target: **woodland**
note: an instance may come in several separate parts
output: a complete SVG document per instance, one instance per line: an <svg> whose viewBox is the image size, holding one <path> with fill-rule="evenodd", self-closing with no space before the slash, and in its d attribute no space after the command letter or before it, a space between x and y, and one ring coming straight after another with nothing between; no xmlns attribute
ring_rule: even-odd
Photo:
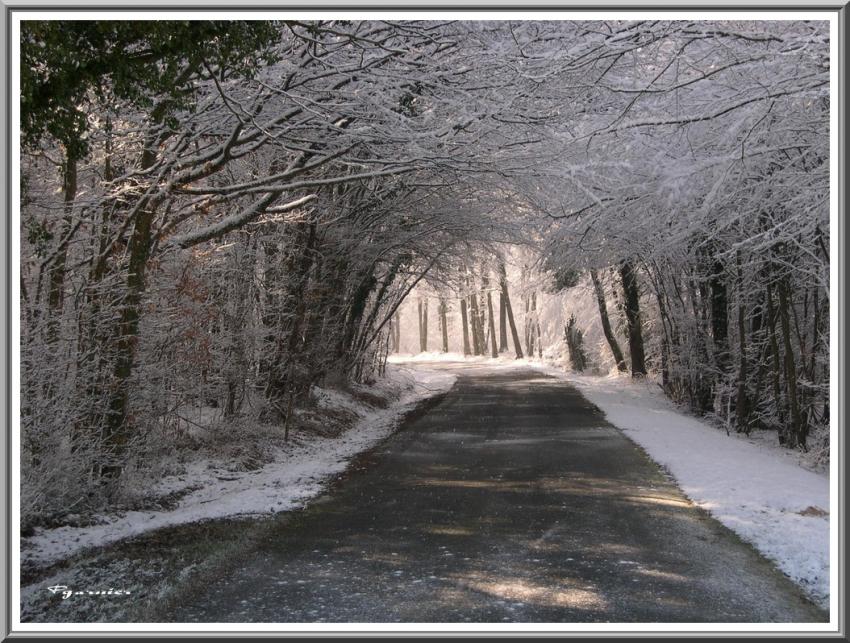
<svg viewBox="0 0 850 643"><path fill-rule="evenodd" d="M467 355L543 358L538 301L586 283L611 365L625 376L656 379L668 397L698 416L721 418L730 432L772 431L787 449L828 451L830 275L830 64L828 24L802 21L48 21L21 24L20 346L21 508L23 525L45 525L69 511L102 508L127 486L148 484L157 455L172 448L192 406L215 409L225 427L247 422L273 427L288 438L296 409L309 405L312 387L369 384L383 377L387 356L402 350L402 329L419 339L411 352L458 350ZM583 372L592 362L582 326L569 310L554 322L572 369Z"/></svg>

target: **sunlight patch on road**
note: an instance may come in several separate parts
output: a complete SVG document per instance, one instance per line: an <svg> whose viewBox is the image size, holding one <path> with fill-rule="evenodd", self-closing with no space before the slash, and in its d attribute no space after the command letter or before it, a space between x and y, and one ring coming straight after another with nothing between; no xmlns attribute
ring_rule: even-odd
<svg viewBox="0 0 850 643"><path fill-rule="evenodd" d="M608 607L608 603L600 593L594 589L589 587L566 586L562 585L553 587L534 583L526 579L520 578L492 578L480 577L460 578L456 582L469 589L484 593L503 600L508 600L548 607L558 607L589 610L603 610Z"/></svg>
<svg viewBox="0 0 850 643"><path fill-rule="evenodd" d="M665 571L658 569L654 569L639 567L634 571L638 574L656 579L665 581L685 583L692 582L689 578L681 574Z"/></svg>
<svg viewBox="0 0 850 643"><path fill-rule="evenodd" d="M625 496L624 499L630 501L646 504L650 504L674 507L690 507L691 503L684 499L670 496L658 497L660 496Z"/></svg>

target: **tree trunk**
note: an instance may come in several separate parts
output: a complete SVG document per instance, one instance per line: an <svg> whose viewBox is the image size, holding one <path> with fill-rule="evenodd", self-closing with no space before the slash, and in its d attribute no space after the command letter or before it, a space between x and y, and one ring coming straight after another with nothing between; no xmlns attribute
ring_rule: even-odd
<svg viewBox="0 0 850 643"><path fill-rule="evenodd" d="M770 342L770 350L772 358L772 388L779 427L784 423L784 416L781 392L781 373L782 369L778 342L776 335L776 325L777 315L773 299L773 291L772 284L768 281L766 298L768 317L768 326ZM785 437L780 430L780 437L783 442Z"/></svg>
<svg viewBox="0 0 850 643"><path fill-rule="evenodd" d="M723 265L718 261L714 261L712 267L712 274L709 280L711 308L711 321L712 335L714 342L716 363L720 371L725 373L729 366L728 327L728 294L726 284L723 278Z"/></svg>
<svg viewBox="0 0 850 643"><path fill-rule="evenodd" d="M509 296L508 285L504 264L500 263L499 265L501 293L505 304L505 308L510 328L516 355L516 359L523 359L523 354L520 340L516 326Z"/></svg>
<svg viewBox="0 0 850 643"><path fill-rule="evenodd" d="M590 273L593 284L600 316L603 332L614 357L617 367L620 372L626 372L627 366L623 354L612 328L609 320L604 290L596 270L591 268Z"/></svg>
<svg viewBox="0 0 850 643"><path fill-rule="evenodd" d="M277 236L273 237L264 234L260 241L263 257L263 263L262 278L264 283L262 290L262 307L261 324L264 332L263 345L267 348L261 354L259 363L260 375L263 380L268 381L273 375L275 347L277 340L277 335L280 325L280 318L283 312L280 300L280 290L282 282L280 251L280 241Z"/></svg>
<svg viewBox="0 0 850 643"><path fill-rule="evenodd" d="M103 455L106 461L101 468L101 475L108 478L117 477L123 470L126 453L132 430L129 420L129 380L134 368L138 341L141 302L145 287L145 274L152 243L152 225L156 212L156 202L146 198L139 204L127 249L128 261L128 273L126 283L126 293L121 303L114 347L113 385L111 390L103 436ZM139 174L144 174L154 166L159 148L174 133L169 130L161 131L160 126L165 116L168 105L161 101L152 111L150 121L152 126L145 138L139 165ZM197 62L193 62L182 71L176 82L178 86L186 82L194 73Z"/></svg>
<svg viewBox="0 0 850 643"><path fill-rule="evenodd" d="M483 330L480 325L480 313L476 295L473 291L469 296L470 300L470 322L472 326L473 338L473 351L476 356L484 354L484 345Z"/></svg>
<svg viewBox="0 0 850 643"><path fill-rule="evenodd" d="M440 317L442 336L442 353L448 353L448 339L447 316L447 303L444 298L440 298L440 302L439 306L440 310Z"/></svg>
<svg viewBox="0 0 850 643"><path fill-rule="evenodd" d="M498 357L498 350L496 342L495 323L493 306L491 293L489 289L489 280L485 271L483 278L483 283L486 294L489 322L489 330L491 349L491 356L494 358Z"/></svg>
<svg viewBox="0 0 850 643"><path fill-rule="evenodd" d="M420 353L424 351L423 346L422 319L422 312L423 304L421 296L417 301L418 325L419 343L419 347Z"/></svg>
<svg viewBox="0 0 850 643"><path fill-rule="evenodd" d="M703 285L698 288L693 278L688 278L688 294L697 330L696 346L698 369L691 369L692 386L690 386L692 399L691 405L702 413L707 413L712 407L712 388L713 378L709 375L710 357L707 341L702 340L710 335L703 304L705 296L705 289Z"/></svg>
<svg viewBox="0 0 850 643"><path fill-rule="evenodd" d="M128 418L129 392L129 380L134 367L138 341L141 299L145 288L145 274L152 241L152 224L156 210L148 203L138 212L128 246L128 274L126 282L126 293L121 303L115 348L114 391L110 399L108 416L104 433L105 463L101 468L102 477L116 478L122 472L126 450L131 434ZM150 169L155 161L155 153L149 143L142 155L140 166L142 171Z"/></svg>
<svg viewBox="0 0 850 643"><path fill-rule="evenodd" d="M621 265L620 272L623 285L625 314L626 315L631 361L631 372L633 377L646 375L645 356L641 325L638 284L631 263L625 260Z"/></svg>
<svg viewBox="0 0 850 643"><path fill-rule="evenodd" d="M542 359L543 355L542 346L542 337L538 311L537 310L536 292L532 292L532 307L535 326L538 355L539 359Z"/></svg>
<svg viewBox="0 0 850 643"><path fill-rule="evenodd" d="M743 273L741 265L740 250L737 254L738 290L737 321L739 340L739 366L737 378L736 413L737 427L738 432L749 433L749 412L747 394L747 379L748 373L745 308L744 303Z"/></svg>
<svg viewBox="0 0 850 643"><path fill-rule="evenodd" d="M60 245L50 268L48 299L47 341L51 343L58 338L59 326L64 300L65 267L67 259L67 238L71 231L73 223L72 217L77 188L77 160L71 153L66 151L62 167L64 214L59 237Z"/></svg>
<svg viewBox="0 0 850 643"><path fill-rule="evenodd" d="M469 356L471 353L470 347L469 328L467 310L467 305L465 297L460 297L460 305L463 333L463 352L464 356Z"/></svg>
<svg viewBox="0 0 850 643"><path fill-rule="evenodd" d="M506 310L506 306L504 294L500 291L499 296L499 308L500 312L499 323L499 352L503 352L508 350L507 329Z"/></svg>
<svg viewBox="0 0 850 643"><path fill-rule="evenodd" d="M427 326L428 318L428 305L427 298L419 298L419 324L420 346L420 352L427 352L427 336L428 330Z"/></svg>
<svg viewBox="0 0 850 643"><path fill-rule="evenodd" d="M807 436L806 427L802 421L798 399L797 377L795 360L791 340L791 328L789 312L790 304L788 279L786 275L778 284L779 306L779 313L784 353L784 362L786 386L790 416L790 441L792 446L805 449Z"/></svg>
<svg viewBox="0 0 850 643"><path fill-rule="evenodd" d="M488 341L485 314L485 297L482 295L475 295L475 299L478 311L477 321L478 333L480 344L479 350L482 357L488 353L487 346Z"/></svg>
<svg viewBox="0 0 850 643"><path fill-rule="evenodd" d="M662 388L669 393L670 390L670 360L671 340L672 330L668 327L672 325L664 300L664 296L660 291L656 290L656 299L659 309L659 315L662 323L661 352L662 384Z"/></svg>

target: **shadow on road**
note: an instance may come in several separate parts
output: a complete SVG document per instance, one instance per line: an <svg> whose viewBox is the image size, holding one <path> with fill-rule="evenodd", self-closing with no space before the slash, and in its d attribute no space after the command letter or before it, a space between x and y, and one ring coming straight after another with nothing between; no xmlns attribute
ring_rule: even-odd
<svg viewBox="0 0 850 643"><path fill-rule="evenodd" d="M805 599L799 589L734 534L688 502L670 478L571 386L530 369L441 363L427 366L454 370L461 375L453 390L425 413L409 420L402 430L369 457L368 464L306 510L290 517L243 563L235 566L212 588L190 597L166 617L177 622L645 622L826 622L829 617Z"/></svg>

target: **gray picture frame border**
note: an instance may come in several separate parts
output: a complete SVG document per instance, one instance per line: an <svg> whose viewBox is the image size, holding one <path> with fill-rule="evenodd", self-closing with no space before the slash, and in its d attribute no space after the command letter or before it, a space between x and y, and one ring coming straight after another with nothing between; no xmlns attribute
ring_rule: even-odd
<svg viewBox="0 0 850 643"><path fill-rule="evenodd" d="M848 23L847 1L823 0L810 4L787 1L751 1L741 5L731 0L685 2L662 0L646 3L605 0L590 3L559 0L536 0L533 4L521 5L512 0L468 1L458 5L448 0L403 4L397 1L343 2L339 0L320 0L287 4L273 1L253 0L250 4L236 5L230 0L211 0L171 4L166 0L155 0L118 4L111 0L90 0L84 3L29 0L0 0L0 31L4 36L0 54L0 66L4 74L0 147L3 151L0 169L4 218L0 231L3 260L0 264L2 297L5 312L0 318L0 327L4 340L0 345L1 396L6 430L0 445L0 460L4 465L0 485L4 527L0 533L3 554L0 558L2 621L0 639L54 640L60 638L102 638L125 637L134 639L275 637L322 638L347 636L356 638L405 636L414 637L562 637L595 639L606 638L662 638L690 636L696 638L764 637L798 640L817 638L846 639L846 584L847 570L846 547L846 478L847 442L844 429L847 425L845 392L846 384L846 366L850 352L846 340L846 318L848 293L846 255L848 232L846 217L846 152L848 135L846 126L847 88L847 61L846 38ZM15 160L11 156L11 78L11 24L15 11L134 11L154 9L166 12L216 10L248 12L275 10L441 11L447 9L469 11L516 11L527 17L530 12L559 10L570 11L704 11L709 13L729 10L744 11L790 11L823 12L838 15L838 87L832 99L838 110L838 229L830 232L838 235L838 250L839 300L830 304L838 307L837 337L830 337L839 344L837 413L838 419L837 462L839 521L839 561L832 561L838 573L838 628L836 632L764 631L697 632L693 630L624 632L510 632L488 629L472 632L423 631L277 632L156 632L113 630L33 633L12 630L11 544L12 528L10 516L13 493L11 475L11 393L13 384L10 359L12 343L20 338L11 338L11 262L20 258L11 256L11 171Z"/></svg>

